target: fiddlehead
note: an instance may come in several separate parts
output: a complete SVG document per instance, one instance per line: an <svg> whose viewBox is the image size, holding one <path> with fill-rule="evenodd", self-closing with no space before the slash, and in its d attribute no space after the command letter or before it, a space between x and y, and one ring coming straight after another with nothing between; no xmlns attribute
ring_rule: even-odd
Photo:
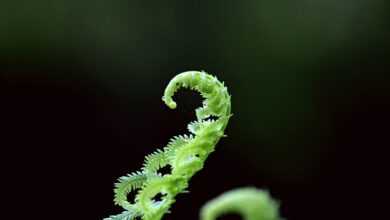
<svg viewBox="0 0 390 220"><path fill-rule="evenodd" d="M281 220L278 212L279 204L271 198L268 192L251 187L232 190L224 193L218 197L210 201L203 206L201 210L201 220L216 220L219 216L230 213L236 213L241 215L244 220Z"/></svg>
<svg viewBox="0 0 390 220"><path fill-rule="evenodd" d="M126 211L119 215L109 217L107 220L131 220L139 217L144 220L160 220L164 214L168 212L170 207L174 202L177 194L184 192L188 185L190 178L198 171L202 169L205 161L210 153L214 151L215 146L220 138L224 136L224 131L231 116L231 98L227 91L227 88L216 78L202 71L188 71L175 76L169 83L165 90L163 98L162 98L166 105L173 109L177 106L176 102L172 98L179 88L188 88L199 92L204 99L203 106L196 110L197 121L193 122L188 125L188 129L193 134L174 137L165 148L160 149L146 157L143 168L139 171L120 178L118 182L115 186L115 203L123 207ZM171 173L163 175L158 172L158 169L166 166L171 166ZM127 194L132 191L138 191L134 201L127 201ZM159 199L154 198L159 194L163 196ZM211 116L216 117L216 120L209 118Z"/></svg>

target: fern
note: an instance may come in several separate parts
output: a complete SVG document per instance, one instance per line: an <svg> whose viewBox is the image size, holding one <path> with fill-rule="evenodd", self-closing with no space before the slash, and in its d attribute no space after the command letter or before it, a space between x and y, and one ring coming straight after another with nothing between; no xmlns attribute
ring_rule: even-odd
<svg viewBox="0 0 390 220"><path fill-rule="evenodd" d="M192 176L202 169L205 161L211 152L213 152L217 143L224 135L224 131L231 116L231 96L228 94L227 89L217 78L202 71L188 71L175 76L169 83L165 90L164 95L162 99L168 107L175 109L177 105L173 98L176 91L182 87L191 89L200 93L205 99L202 107L196 109L197 120L189 124L188 129L192 134L173 137L166 147L146 156L142 170L120 178L115 185L115 195L114 202L126 210L122 213L105 219L108 220L132 220L138 218L145 220L160 220L166 212L167 214L171 206L175 201L175 197L180 193L184 193ZM171 166L171 174L160 175L157 170L166 166ZM128 201L126 195L132 191L138 191L134 201ZM154 199L159 193L163 196L160 200ZM210 117L216 117L216 120L208 119Z"/></svg>
<svg viewBox="0 0 390 220"><path fill-rule="evenodd" d="M182 87L198 91L205 99L202 107L196 109L197 120L187 125L191 135L180 135L172 138L167 146L146 156L141 170L119 178L114 190L115 195L114 202L126 209L121 214L110 216L104 220L132 220L140 218L144 220L160 220L164 214L168 213L171 206L175 201L175 197L180 193L185 193L189 181L194 174L203 168L204 163L210 153L214 151L215 146L220 139L225 136L224 131L231 116L231 97L228 93L226 87L214 77L202 71L188 71L178 75L171 80L164 92L163 100L172 110L178 106L172 98L176 91ZM281 220L278 213L278 203L271 198L268 192L248 187L227 192L207 203L201 210L201 220L215 220L220 216L231 212L240 214L246 220ZM166 166L171 166L171 173L163 175L158 170ZM127 201L127 195L132 191L136 191L135 201ZM154 198L159 194L162 196L159 200ZM208 117L217 117L216 121Z"/></svg>
<svg viewBox="0 0 390 220"><path fill-rule="evenodd" d="M220 216L231 213L235 213L240 214L243 218L243 220L280 220L278 212L279 204L271 198L268 192L251 187L237 189L224 193L218 197L210 201L203 206L201 210L201 220L216 220Z"/></svg>

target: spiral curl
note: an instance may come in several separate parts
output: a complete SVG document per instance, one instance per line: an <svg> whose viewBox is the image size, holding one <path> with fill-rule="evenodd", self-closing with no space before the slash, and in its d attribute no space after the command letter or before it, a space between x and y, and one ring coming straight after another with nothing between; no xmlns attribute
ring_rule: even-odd
<svg viewBox="0 0 390 220"><path fill-rule="evenodd" d="M143 167L140 171L121 177L115 185L114 194L115 192L114 203L126 209L123 213L104 219L107 220L132 220L139 218L146 220L160 220L164 214L168 213L171 206L175 201L175 197L180 193L184 193L188 186L189 181L194 174L203 168L205 161L211 152L213 152L217 143L224 135L224 131L231 116L231 97L228 93L227 88L217 78L202 71L188 71L177 75L170 81L166 88L162 99L169 108L174 109L178 106L172 98L179 88L187 88L199 92L204 99L202 107L196 109L196 114L197 120L188 124L188 130L193 134L189 135L182 135L172 138L166 147L146 156ZM159 169L166 166L171 166L171 173L163 175L159 173ZM134 201L127 201L127 195L132 191L138 191ZM161 195L161 198L157 199L156 195Z"/></svg>

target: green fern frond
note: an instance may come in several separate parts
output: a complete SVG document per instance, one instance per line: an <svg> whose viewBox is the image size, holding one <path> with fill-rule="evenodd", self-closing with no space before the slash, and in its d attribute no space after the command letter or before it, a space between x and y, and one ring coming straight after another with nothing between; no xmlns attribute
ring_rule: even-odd
<svg viewBox="0 0 390 220"><path fill-rule="evenodd" d="M204 99L202 107L196 109L197 121L191 123L188 128L192 135L180 135L171 139L166 147L151 154L145 157L144 165L141 172L137 172L120 178L118 183L115 186L115 203L130 211L135 213L144 220L160 220L164 214L169 212L170 206L174 203L176 195L186 192L189 180L197 172L203 168L205 161L211 152L213 152L217 143L224 135L224 131L231 116L231 98L226 88L223 83L219 82L217 78L202 71L189 71L176 75L169 83L164 92L163 100L167 106L173 109L177 106L176 102L172 98L179 88L188 88L199 92ZM138 189L134 203L127 202L127 193ZM165 175L159 175L158 170L166 166L171 166L172 173ZM119 216L116 220L121 220L127 218L125 214ZM158 201L155 197L159 194L163 196ZM218 118L216 119L206 119L211 116Z"/></svg>
<svg viewBox="0 0 390 220"><path fill-rule="evenodd" d="M253 187L247 187L229 191L224 193L218 197L210 201L203 206L201 210L201 220L215 220L219 217L225 214L233 213L240 214L243 218L243 220L282 220L279 215L279 205L276 201L271 198L270 194L266 191L257 189Z"/></svg>

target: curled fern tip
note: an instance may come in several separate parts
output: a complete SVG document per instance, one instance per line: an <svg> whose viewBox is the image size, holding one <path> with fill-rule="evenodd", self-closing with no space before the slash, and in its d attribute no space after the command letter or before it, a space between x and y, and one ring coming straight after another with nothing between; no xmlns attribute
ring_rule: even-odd
<svg viewBox="0 0 390 220"><path fill-rule="evenodd" d="M188 124L188 129L192 135L180 135L173 138L166 147L160 149L145 157L145 161L143 166L140 171L121 177L115 185L115 203L123 207L126 210L121 214L107 218L107 220L132 220L138 218L145 220L160 220L164 214L168 213L171 206L175 201L176 194L187 192L188 183L192 176L202 169L206 160L210 153L214 151L216 145L221 137L225 136L224 131L231 116L231 98L227 91L227 88L215 77L210 75L203 71L188 71L177 75L170 81L166 88L162 99L169 108L174 109L178 106L172 98L179 88L187 88L199 92L205 99L202 107L196 109L197 120ZM171 173L163 174L159 173L159 169L166 166L171 166ZM136 196L134 201L128 201L127 194L136 190ZM213 115L216 119L207 119ZM157 195L161 195L159 199Z"/></svg>

